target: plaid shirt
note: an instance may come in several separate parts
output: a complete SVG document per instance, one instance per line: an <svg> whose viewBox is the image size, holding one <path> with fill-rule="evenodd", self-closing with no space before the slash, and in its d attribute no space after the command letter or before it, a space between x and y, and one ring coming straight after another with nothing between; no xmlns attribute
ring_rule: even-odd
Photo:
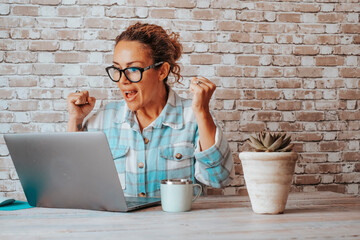
<svg viewBox="0 0 360 240"><path fill-rule="evenodd" d="M88 119L84 125L84 129L91 131L102 131L106 134L115 163L122 187L126 196L136 196L144 193L149 197L155 197L160 196L160 183L161 179L180 178L191 179L216 188L225 186L231 181L230 172L233 166L232 155L227 142L218 125L216 131L216 142L211 148L200 152L198 128L191 105L191 101L180 98L171 88L167 103L158 118L141 132L135 114L128 107L124 100L107 104Z"/></svg>

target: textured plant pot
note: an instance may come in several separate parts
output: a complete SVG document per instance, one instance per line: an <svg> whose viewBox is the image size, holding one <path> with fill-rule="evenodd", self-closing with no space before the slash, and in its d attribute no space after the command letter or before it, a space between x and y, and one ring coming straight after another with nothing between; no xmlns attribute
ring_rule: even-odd
<svg viewBox="0 0 360 240"><path fill-rule="evenodd" d="M299 155L295 152L241 152L239 155L243 168L244 176L253 211L256 213L265 214L278 214L284 212L294 172L296 161Z"/></svg>

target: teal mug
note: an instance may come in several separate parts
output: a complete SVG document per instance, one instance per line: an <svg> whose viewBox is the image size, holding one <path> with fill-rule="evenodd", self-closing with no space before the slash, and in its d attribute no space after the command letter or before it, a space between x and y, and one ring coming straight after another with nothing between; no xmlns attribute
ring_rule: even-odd
<svg viewBox="0 0 360 240"><path fill-rule="evenodd" d="M160 192L161 190L161 203L163 211L168 212L180 212L189 211L193 202L199 197L202 191L202 186L199 184L193 184L192 180L186 179L167 179L161 181ZM194 189L195 187L199 188L199 189L195 197L193 195Z"/></svg>

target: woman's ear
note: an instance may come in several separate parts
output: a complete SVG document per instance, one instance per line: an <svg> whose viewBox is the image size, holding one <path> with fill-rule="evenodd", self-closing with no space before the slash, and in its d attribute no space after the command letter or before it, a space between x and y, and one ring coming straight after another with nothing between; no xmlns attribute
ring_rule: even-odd
<svg viewBox="0 0 360 240"><path fill-rule="evenodd" d="M160 68L160 72L159 79L160 81L164 81L167 77L169 75L170 69L170 64L168 62L164 62L161 66Z"/></svg>

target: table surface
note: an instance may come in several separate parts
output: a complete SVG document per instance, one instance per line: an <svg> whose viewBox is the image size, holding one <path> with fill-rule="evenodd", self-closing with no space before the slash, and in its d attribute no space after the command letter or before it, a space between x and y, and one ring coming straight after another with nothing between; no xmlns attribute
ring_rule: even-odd
<svg viewBox="0 0 360 240"><path fill-rule="evenodd" d="M316 192L312 193L291 193L284 214L274 215L262 215L253 213L248 196L211 196L199 198L193 205L192 211L179 213L167 213L162 211L160 206L153 207L128 213L121 213L73 209L35 208L13 211L0 211L0 239L187 239L208 239L311 239L360 239L360 197L352 196L329 192Z"/></svg>

